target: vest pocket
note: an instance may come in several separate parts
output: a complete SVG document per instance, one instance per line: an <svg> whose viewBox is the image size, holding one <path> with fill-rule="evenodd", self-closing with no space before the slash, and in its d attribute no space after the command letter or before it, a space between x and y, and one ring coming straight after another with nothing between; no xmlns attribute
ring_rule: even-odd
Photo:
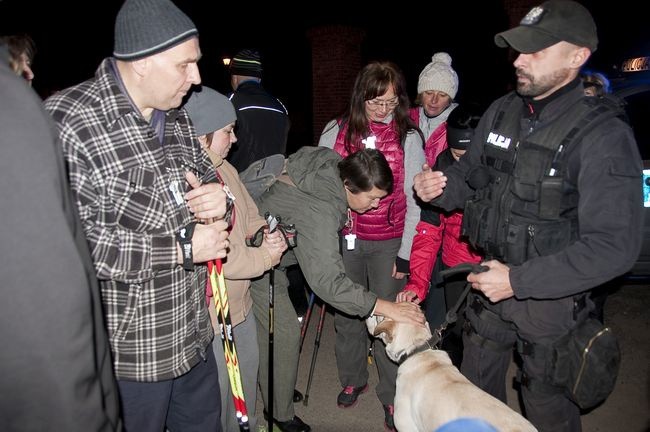
<svg viewBox="0 0 650 432"><path fill-rule="evenodd" d="M565 248L574 240L571 231L571 220L562 220L558 221L533 224L528 226L528 233L531 240L529 244L528 251L528 256L546 256L556 253Z"/></svg>
<svg viewBox="0 0 650 432"><path fill-rule="evenodd" d="M521 265L527 258L527 253L529 237L529 227L531 226L521 223L511 223L507 225L506 238L506 246L505 259L507 263L514 265Z"/></svg>
<svg viewBox="0 0 650 432"><path fill-rule="evenodd" d="M549 156L548 150L533 144L526 142L517 154L517 160L513 174L514 180L511 185L511 190L513 194L523 201L532 202L539 200L540 194L540 182L548 168L544 162Z"/></svg>
<svg viewBox="0 0 650 432"><path fill-rule="evenodd" d="M470 244L476 248L485 249L488 244L493 242L491 237L489 228L495 226L496 220L494 220L495 213L491 208L491 202L487 200L482 200L470 200L466 202L464 212L462 227L462 235L466 236L469 240Z"/></svg>

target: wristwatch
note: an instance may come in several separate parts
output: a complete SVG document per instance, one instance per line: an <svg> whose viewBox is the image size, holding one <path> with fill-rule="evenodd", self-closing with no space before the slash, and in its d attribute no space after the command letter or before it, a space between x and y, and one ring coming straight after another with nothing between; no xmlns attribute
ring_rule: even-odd
<svg viewBox="0 0 650 432"><path fill-rule="evenodd" d="M184 270L189 271L193 271L194 267L192 247L192 239L196 222L192 222L184 227L180 231L176 233L176 238L180 246L182 252L183 262L183 266Z"/></svg>

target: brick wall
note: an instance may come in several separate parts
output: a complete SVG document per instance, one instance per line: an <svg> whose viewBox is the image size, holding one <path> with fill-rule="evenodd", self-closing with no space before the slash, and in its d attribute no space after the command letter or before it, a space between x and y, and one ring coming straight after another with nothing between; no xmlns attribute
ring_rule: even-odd
<svg viewBox="0 0 650 432"><path fill-rule="evenodd" d="M310 41L312 50L312 93L314 144L317 144L321 133L326 123L344 111L348 104L351 90L358 72L362 67L361 44L366 33L362 30L354 27L337 25L316 27L308 31L308 37Z"/></svg>

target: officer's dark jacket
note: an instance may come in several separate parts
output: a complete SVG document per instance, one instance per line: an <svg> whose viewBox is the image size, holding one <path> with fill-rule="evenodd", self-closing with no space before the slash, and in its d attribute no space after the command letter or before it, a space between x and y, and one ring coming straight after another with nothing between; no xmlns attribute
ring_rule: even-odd
<svg viewBox="0 0 650 432"><path fill-rule="evenodd" d="M560 152L551 141L560 139L554 129L572 130L563 120L575 117L576 126L580 125L579 116L587 111L578 109L585 100L583 87L574 82L554 94L540 112L531 115L529 106L520 97L510 94L494 102L482 118L469 151L459 162L445 171L448 181L444 193L433 203L448 210L463 207L466 200L470 199L465 218L473 211L475 215L466 226L467 234L479 229L479 220L487 221L490 243L486 252L510 266L510 281L516 298L548 299L569 296L594 287L628 270L637 258L640 248L642 218L641 159L630 127L614 115L600 117L598 121L572 128L581 138L566 141ZM476 169L488 169L487 186L475 196L466 180L475 180ZM523 241L523 249L508 251L512 246ZM545 190L541 185L543 179L550 180L551 186ZM542 196L546 196L546 204L541 206ZM539 241L540 232L547 237Z"/></svg>
<svg viewBox="0 0 650 432"><path fill-rule="evenodd" d="M246 81L241 83L231 97L231 101L235 107L237 115L236 134L238 140L231 150L228 160L240 173L253 162L274 154L280 154L285 155L288 135L290 124L287 110L279 100L268 93L257 81Z"/></svg>

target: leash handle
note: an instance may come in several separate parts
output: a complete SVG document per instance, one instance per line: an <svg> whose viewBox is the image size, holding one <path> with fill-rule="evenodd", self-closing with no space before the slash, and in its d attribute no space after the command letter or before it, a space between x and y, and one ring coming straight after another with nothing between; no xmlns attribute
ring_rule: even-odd
<svg viewBox="0 0 650 432"><path fill-rule="evenodd" d="M460 273L480 273L488 271L489 267L475 263L462 263L448 269L444 270L439 273L441 276L445 277Z"/></svg>
<svg viewBox="0 0 650 432"><path fill-rule="evenodd" d="M442 334L449 324L451 324L457 321L457 313L468 294L471 288L471 283L468 282L454 306L448 311L445 317L445 321L434 332L439 336L438 343L442 338ZM445 277L461 273L480 273L488 271L489 267L475 263L463 263L440 272L441 276Z"/></svg>

